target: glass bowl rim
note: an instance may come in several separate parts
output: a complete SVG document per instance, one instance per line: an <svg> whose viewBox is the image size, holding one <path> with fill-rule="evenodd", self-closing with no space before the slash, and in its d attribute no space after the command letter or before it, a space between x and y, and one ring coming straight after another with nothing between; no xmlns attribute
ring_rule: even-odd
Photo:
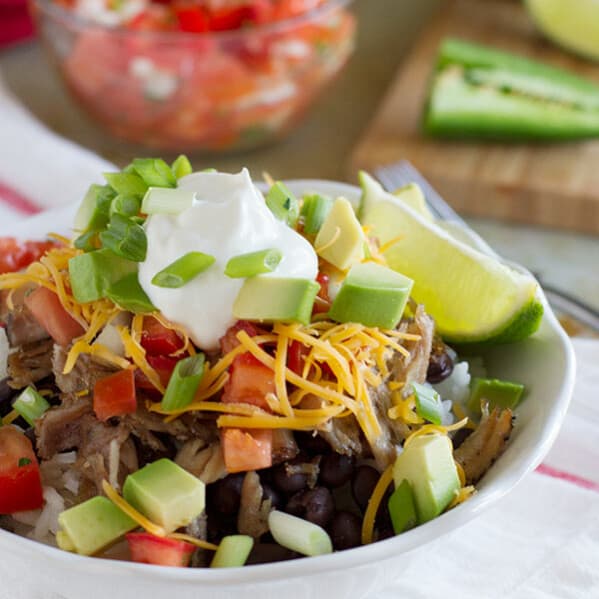
<svg viewBox="0 0 599 599"><path fill-rule="evenodd" d="M199 32L170 31L133 30L118 26L116 27L98 23L91 19L80 15L57 4L52 0L30 0L31 5L42 14L62 22L62 24L79 30L92 29L112 35L125 37L129 36L164 42L173 41L180 42L204 39L229 41L236 38L243 38L249 35L257 35L278 33L306 23L312 22L332 11L348 6L354 0L326 0L324 4L288 18L245 28L231 30Z"/></svg>

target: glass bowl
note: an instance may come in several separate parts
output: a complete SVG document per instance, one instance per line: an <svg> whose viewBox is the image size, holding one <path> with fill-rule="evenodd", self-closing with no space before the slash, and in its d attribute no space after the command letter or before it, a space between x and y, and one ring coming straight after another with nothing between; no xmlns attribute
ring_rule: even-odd
<svg viewBox="0 0 599 599"><path fill-rule="evenodd" d="M41 37L68 90L91 117L116 137L147 147L176 152L193 150L226 151L252 148L282 136L293 128L324 87L343 67L354 49L355 17L346 9L351 0L329 0L318 8L282 21L235 30L203 33L137 30L107 27L84 19L50 0L30 0Z"/></svg>

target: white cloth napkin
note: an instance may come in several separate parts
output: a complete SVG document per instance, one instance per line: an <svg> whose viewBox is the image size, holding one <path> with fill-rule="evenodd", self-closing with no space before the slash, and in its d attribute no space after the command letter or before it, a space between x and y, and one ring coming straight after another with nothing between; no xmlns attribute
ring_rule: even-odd
<svg viewBox="0 0 599 599"><path fill-rule="evenodd" d="M572 404L557 442L539 470L526 478L516 489L493 508L458 531L442 538L421 550L419 559L414 560L400 580L384 592L377 594L377 599L549 599L572 599L599 598L599 341L575 340L578 368L578 378ZM24 217L39 209L58 206L81 198L91 181L101 181L101 173L114 169L113 165L49 131L16 102L0 81L0 222L5 231L7 223Z"/></svg>
<svg viewBox="0 0 599 599"><path fill-rule="evenodd" d="M10 223L40 210L72 202L82 198L91 182L101 182L103 172L114 170L115 166L75 144L56 135L35 119L10 93L0 78L0 221L4 230Z"/></svg>

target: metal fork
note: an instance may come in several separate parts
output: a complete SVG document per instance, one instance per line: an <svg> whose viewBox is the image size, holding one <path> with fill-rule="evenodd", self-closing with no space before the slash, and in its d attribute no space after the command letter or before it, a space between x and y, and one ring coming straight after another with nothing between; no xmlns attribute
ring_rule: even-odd
<svg viewBox="0 0 599 599"><path fill-rule="evenodd" d="M478 243L483 245L485 250L492 254L497 255L491 247L486 244L447 202L440 195L411 163L406 160L378 168L373 172L387 190L392 191L409 183L417 183L422 189L430 211L437 220L456 224L475 238ZM593 307L559 289L545 283L536 275L550 303L559 311L567 315L595 332L599 333L599 311Z"/></svg>

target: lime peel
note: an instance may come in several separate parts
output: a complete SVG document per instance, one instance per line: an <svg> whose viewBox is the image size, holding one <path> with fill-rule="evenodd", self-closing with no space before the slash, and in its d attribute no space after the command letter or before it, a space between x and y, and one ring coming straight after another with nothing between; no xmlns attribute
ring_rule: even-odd
<svg viewBox="0 0 599 599"><path fill-rule="evenodd" d="M459 343L506 343L521 340L538 330L544 308L537 296L538 284L532 275L515 270L493 257L483 253L458 240L393 195L384 191L380 184L363 171L359 177L363 192L360 209L363 225L372 226L372 232L382 244L393 238L402 237L399 241L383 252L389 266L416 281L411 295L435 318L438 332L448 341Z"/></svg>

